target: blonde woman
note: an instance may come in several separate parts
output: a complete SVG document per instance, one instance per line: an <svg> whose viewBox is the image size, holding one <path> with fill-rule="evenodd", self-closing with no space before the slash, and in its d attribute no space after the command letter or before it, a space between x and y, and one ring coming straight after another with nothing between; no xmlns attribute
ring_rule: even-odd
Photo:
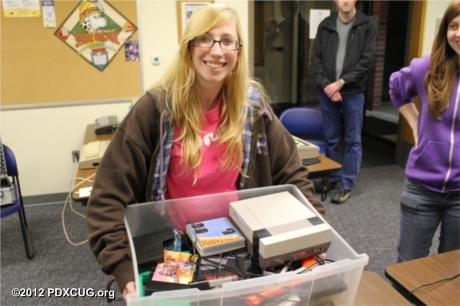
<svg viewBox="0 0 460 306"><path fill-rule="evenodd" d="M459 82L460 50L460 1L453 1L446 10L432 48L432 54L412 61L410 65L390 76L390 95L394 104L409 123L415 139L415 144L410 153L405 172L407 176L401 198L400 231L397 262L401 262L427 256L429 252L435 232L440 224L440 234L438 254L460 248L460 109L460 86ZM419 95L421 101L419 111L414 105L412 98Z"/></svg>
<svg viewBox="0 0 460 306"><path fill-rule="evenodd" d="M321 202L314 198L313 184L307 178L308 172L301 164L294 141L268 106L268 98L259 84L249 79L248 64L243 51L242 31L236 11L221 4L210 4L194 13L183 35L177 59L160 82L152 87L136 104L118 128L100 164L87 209L87 224L90 246L97 258L103 271L114 276L125 298L127 293L135 293L133 269L128 239L123 221L126 206L132 203L186 197L244 189L294 183L324 217L324 208Z"/></svg>

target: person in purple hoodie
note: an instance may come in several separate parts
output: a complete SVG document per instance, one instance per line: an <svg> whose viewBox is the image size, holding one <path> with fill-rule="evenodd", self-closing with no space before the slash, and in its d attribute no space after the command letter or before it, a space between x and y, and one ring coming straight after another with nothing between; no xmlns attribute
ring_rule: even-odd
<svg viewBox="0 0 460 306"><path fill-rule="evenodd" d="M413 59L410 65L390 75L390 96L393 103L408 122L414 135L415 145L410 152L405 171L406 179L401 197L400 232L397 250L398 254L397 262L401 262L428 256L434 235L439 225L441 224L438 253L460 249L460 121L459 117L460 91L459 77L460 69L460 1L453 1L446 10L432 48L432 54L421 58ZM417 95L420 99L420 106L418 111L412 99Z"/></svg>

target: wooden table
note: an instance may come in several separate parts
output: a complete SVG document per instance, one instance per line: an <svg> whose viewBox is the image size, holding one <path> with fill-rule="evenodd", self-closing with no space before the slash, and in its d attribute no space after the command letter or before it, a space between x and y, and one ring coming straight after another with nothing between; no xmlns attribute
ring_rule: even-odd
<svg viewBox="0 0 460 306"><path fill-rule="evenodd" d="M406 305L411 306L412 304L407 300L405 298L377 273L369 271L364 271L361 278L354 304L356 306L367 306L371 305L376 306L399 305L403 306Z"/></svg>
<svg viewBox="0 0 460 306"><path fill-rule="evenodd" d="M86 144L90 142L97 141L111 140L114 134L103 134L97 135L94 130L96 125L90 123L87 127L83 144ZM85 196L80 196L79 192L79 188L92 187L92 182L87 182L85 181L78 186L72 193L72 199L75 201L82 202L84 205L89 198ZM97 167L92 169L78 169L77 174L77 178L85 178L85 179L90 177L96 173ZM77 180L75 185L83 181L81 180ZM89 180L94 180L94 175L93 177Z"/></svg>
<svg viewBox="0 0 460 306"><path fill-rule="evenodd" d="M405 262L394 264L387 267L385 271L386 277L394 283L409 300L418 305L460 305L460 276L457 275L460 273L460 250L443 253ZM420 288L419 287L423 285L435 282L441 280L445 280L438 283ZM458 276L451 280L446 280L455 276ZM409 295L412 290L413 293Z"/></svg>
<svg viewBox="0 0 460 306"><path fill-rule="evenodd" d="M340 164L325 156L320 154L318 157L320 160L320 162L315 164L307 165L306 168L308 169L309 173L309 179L313 179L320 178L322 179L322 183L324 182L324 178L329 177L332 173L333 172L342 168L341 164ZM326 193L322 191L321 194L321 199L322 201L326 200L327 196L327 191Z"/></svg>
<svg viewBox="0 0 460 306"><path fill-rule="evenodd" d="M332 173L333 172L342 168L342 165L332 160L325 156L320 154L317 158L321 161L318 163L312 164L306 166L309 172L309 179L323 178L331 175Z"/></svg>

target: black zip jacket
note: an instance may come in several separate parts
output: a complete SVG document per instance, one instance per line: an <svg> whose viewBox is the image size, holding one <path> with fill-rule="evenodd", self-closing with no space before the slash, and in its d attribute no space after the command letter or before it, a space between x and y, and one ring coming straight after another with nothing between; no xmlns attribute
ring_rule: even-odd
<svg viewBox="0 0 460 306"><path fill-rule="evenodd" d="M327 85L339 79L344 79L345 85L340 92L342 93L353 92L365 92L366 88L368 71L373 67L375 58L376 48L376 26L373 20L358 10L356 14L356 19L353 26L350 30L346 48L346 52L341 76L336 76L336 60L339 38L336 25L336 21L339 13L335 13L323 20L319 25L313 47L313 53L311 63L311 68L313 73L313 77L321 93Z"/></svg>

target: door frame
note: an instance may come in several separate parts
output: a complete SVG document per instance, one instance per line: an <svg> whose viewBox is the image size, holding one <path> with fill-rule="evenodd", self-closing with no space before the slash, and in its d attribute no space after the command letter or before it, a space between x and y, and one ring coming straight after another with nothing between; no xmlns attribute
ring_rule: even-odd
<svg viewBox="0 0 460 306"><path fill-rule="evenodd" d="M417 58L422 56L425 18L426 6L426 1L412 1L412 8L410 30L410 35L407 41L410 41L406 65L408 65L413 58ZM397 141L395 155L395 159L398 164L405 167L411 149L415 143L412 130L407 122L401 114L399 118ZM414 100L417 109L419 109L420 102L417 96Z"/></svg>

